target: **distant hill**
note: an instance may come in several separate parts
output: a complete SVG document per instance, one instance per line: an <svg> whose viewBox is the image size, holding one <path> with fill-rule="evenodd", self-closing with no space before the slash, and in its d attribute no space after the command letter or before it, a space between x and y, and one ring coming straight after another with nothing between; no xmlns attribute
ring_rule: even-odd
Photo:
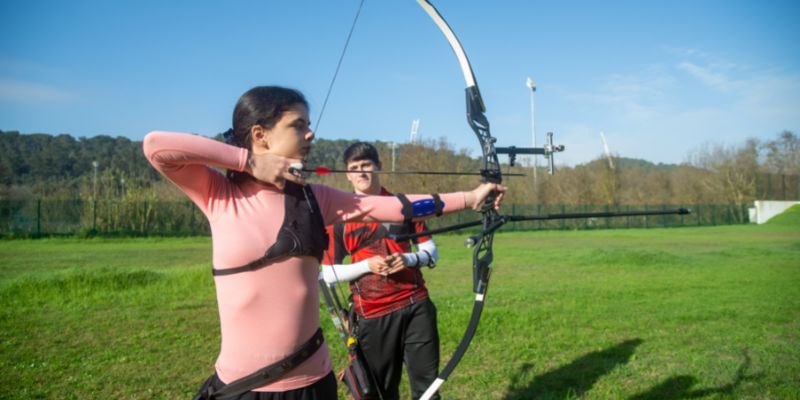
<svg viewBox="0 0 800 400"><path fill-rule="evenodd" d="M93 172L92 161L97 161L102 168L123 171L129 176L144 177L155 177L157 173L149 167L141 151L141 143L122 137L98 136L90 138L77 138L64 134L54 136L46 134L21 134L15 131L0 131L0 184L7 185L73 179Z"/></svg>
<svg viewBox="0 0 800 400"><path fill-rule="evenodd" d="M647 170L672 170L676 169L681 166L677 164L653 163L647 160L631 158L621 157L616 159L621 167L636 167L641 168Z"/></svg>
<svg viewBox="0 0 800 400"><path fill-rule="evenodd" d="M115 171L126 176L147 179L160 179L159 175L147 162L142 152L142 142L122 137L99 136L75 138L67 134L53 135L40 133L30 134L22 134L16 131L0 131L0 185L23 185L48 181L73 180L93 173L92 161L97 161L101 171ZM309 165L343 168L341 156L345 148L356 140L335 140L317 139L315 143L315 149L310 156ZM655 163L640 159L621 157L613 159L618 168L636 168L648 171L678 169L680 165ZM376 146L383 155L391 152L387 142L376 142ZM593 167L606 162L605 158L600 158L579 166ZM222 141L222 134L217 134L213 139ZM439 147L436 151L449 151Z"/></svg>
<svg viewBox="0 0 800 400"><path fill-rule="evenodd" d="M614 157L613 160L614 166L618 168L635 168L643 170L647 172L655 171L659 170L664 171L669 171L677 169L681 167L681 165L675 164L654 163L643 159L630 158L626 157ZM579 166L594 166L598 164L606 164L607 160L604 156L584 164L580 164Z"/></svg>
<svg viewBox="0 0 800 400"><path fill-rule="evenodd" d="M17 131L0 131L0 185L26 185L36 183L74 180L93 173L93 162L98 161L100 171L116 171L118 175L154 180L161 179L159 175L149 164L142 153L142 141L134 141L124 137L99 136L75 138L67 134L53 135L39 133L31 134L22 134ZM310 165L334 167L342 167L341 154L354 140L331 140L319 139L314 141L314 149L309 160ZM379 142L375 145L381 151L389 149L386 143ZM218 134L213 138L221 142L223 134Z"/></svg>

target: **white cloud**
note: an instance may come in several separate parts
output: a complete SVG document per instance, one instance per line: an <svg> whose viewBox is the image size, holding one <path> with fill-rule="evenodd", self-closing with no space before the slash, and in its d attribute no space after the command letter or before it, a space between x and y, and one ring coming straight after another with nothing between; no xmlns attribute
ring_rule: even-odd
<svg viewBox="0 0 800 400"><path fill-rule="evenodd" d="M0 79L0 101L7 103L18 104L23 103L27 104L32 103L60 103L73 100L77 97L69 92L56 87L40 83L17 80L5 79Z"/></svg>
<svg viewBox="0 0 800 400"><path fill-rule="evenodd" d="M782 120L787 122L786 128L796 127L800 121L800 76L785 75L768 72L743 81L739 93L741 100L738 104L740 111L763 119Z"/></svg>
<svg viewBox="0 0 800 400"><path fill-rule="evenodd" d="M677 64L678 69L686 72L706 85L723 91L732 90L735 83L722 72L714 71L712 67L703 67L687 61Z"/></svg>
<svg viewBox="0 0 800 400"><path fill-rule="evenodd" d="M684 61L677 65L678 69L686 72L707 86L724 92L726 98L731 100L728 110L729 118L740 121L740 125L763 126L766 131L782 125L785 129L796 129L800 123L800 76L775 69L758 69L745 67L733 62L714 58L704 53L701 58L707 63ZM723 99L718 99L720 104L724 103ZM712 97L709 102L714 102Z"/></svg>
<svg viewBox="0 0 800 400"><path fill-rule="evenodd" d="M691 48L669 47L664 47L665 52L670 53L679 57L684 58L701 58L706 59L710 58L709 54L700 50Z"/></svg>
<svg viewBox="0 0 800 400"><path fill-rule="evenodd" d="M674 61L607 75L592 87L564 89L562 93L566 103L573 105L573 114L562 116L558 122L562 131L572 131L580 145L573 144L569 150L574 154L563 158L572 161L599 154L596 136L600 130L617 133L612 150L624 156L640 157L654 161L677 162L701 143L738 144L750 137L762 138L771 137L782 130L800 130L800 76L795 71L770 68L758 68L720 58L696 49L666 49L675 57Z"/></svg>
<svg viewBox="0 0 800 400"><path fill-rule="evenodd" d="M633 73L617 74L610 75L601 81L594 91L568 94L572 101L591 104L613 110L613 114L617 115L621 118L632 121L645 121L663 114L665 98L670 88L674 85L675 79L665 68L655 65Z"/></svg>

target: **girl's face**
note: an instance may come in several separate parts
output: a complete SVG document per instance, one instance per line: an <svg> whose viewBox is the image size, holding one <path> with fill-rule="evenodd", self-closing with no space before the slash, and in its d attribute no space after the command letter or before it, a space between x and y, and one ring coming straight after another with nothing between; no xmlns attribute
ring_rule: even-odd
<svg viewBox="0 0 800 400"><path fill-rule="evenodd" d="M315 136L310 127L310 122L307 108L301 104L296 104L283 113L279 121L271 128L267 129L257 125L252 128L253 139L253 152L257 154L262 153L270 153L296 159L305 159L311 150L311 143Z"/></svg>

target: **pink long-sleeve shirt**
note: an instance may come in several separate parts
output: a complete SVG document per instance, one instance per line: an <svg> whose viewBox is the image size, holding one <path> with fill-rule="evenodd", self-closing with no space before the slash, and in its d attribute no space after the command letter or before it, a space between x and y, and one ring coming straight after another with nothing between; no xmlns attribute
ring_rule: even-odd
<svg viewBox="0 0 800 400"><path fill-rule="evenodd" d="M284 217L284 192L272 186L248 178L234 183L213 167L241 171L245 169L249 151L195 135L164 132L152 132L144 138L144 153L153 166L176 185L199 207L209 220L212 235L213 267L219 269L239 267L261 257L275 241ZM288 257L254 271L214 277L221 329L221 348L215 367L222 382L231 382L286 357L311 337L319 326L319 301L317 287L319 262L314 256ZM399 222L403 220L401 203L395 197L355 195L321 185L311 185L326 225L350 221L371 222ZM332 369L327 346L323 345L313 356L278 380L255 390L280 392L308 386L327 375ZM441 194L445 213L465 209L464 193ZM430 197L410 195L411 201Z"/></svg>

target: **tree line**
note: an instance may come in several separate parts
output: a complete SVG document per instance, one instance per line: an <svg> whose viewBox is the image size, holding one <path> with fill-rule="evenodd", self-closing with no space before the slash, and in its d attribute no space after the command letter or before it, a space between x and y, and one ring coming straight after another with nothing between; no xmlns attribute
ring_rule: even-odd
<svg viewBox="0 0 800 400"><path fill-rule="evenodd" d="M541 168L534 186L532 166L503 166L503 171L525 173L527 177L509 178L503 183L511 188L507 203L526 205L604 205L613 207L625 205L747 204L757 199L800 199L800 140L794 132L784 131L769 140L750 139L739 145L706 144L696 149L680 164L655 164L644 160L616 157L610 162L603 156L586 163L570 167L560 167L553 177ZM67 199L139 201L185 200L184 196L152 168L141 153L142 142L122 137L99 136L75 138L69 135L24 134L14 131L0 131L0 200ZM479 172L480 160L442 138L419 143L400 144L394 148L387 142L376 142L385 169L410 170ZM472 187L480 178L473 176L435 176L387 175L382 178L388 187L397 192L445 192ZM340 154L354 141L318 139L308 161L308 165L344 168ZM320 182L347 190L351 188L342 174L312 177L312 182ZM221 141L221 133L214 138Z"/></svg>

